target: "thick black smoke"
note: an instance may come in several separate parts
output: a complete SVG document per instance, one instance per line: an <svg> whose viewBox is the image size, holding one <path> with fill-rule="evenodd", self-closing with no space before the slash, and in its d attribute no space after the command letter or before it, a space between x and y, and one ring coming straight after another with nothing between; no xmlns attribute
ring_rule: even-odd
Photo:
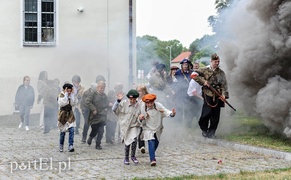
<svg viewBox="0 0 291 180"><path fill-rule="evenodd" d="M219 52L221 56L223 69L225 69L227 75L231 93L242 103L246 112L260 115L267 126L273 131L284 133L290 137L291 135L291 55L291 0L241 0L233 4L233 6L223 13L221 17L222 21L217 35L220 37Z"/></svg>

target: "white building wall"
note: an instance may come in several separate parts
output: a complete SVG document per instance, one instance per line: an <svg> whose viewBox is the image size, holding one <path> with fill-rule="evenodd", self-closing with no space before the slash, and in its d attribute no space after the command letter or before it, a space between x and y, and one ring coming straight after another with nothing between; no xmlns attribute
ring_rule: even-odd
<svg viewBox="0 0 291 180"><path fill-rule="evenodd" d="M31 77L31 84L35 89L37 98L37 90L36 85L39 73L44 70L48 72L49 79L59 78L61 82L70 81L74 74L80 75L82 80L81 84L87 89L89 88L91 83L95 82L95 78L98 74L102 74L107 79L107 90L113 88L115 82L119 82L124 83L125 90L128 90L129 44L129 18L129 0L123 0L119 1L113 0L69 0L57 0L57 12L56 31L57 45L54 47L22 47L22 32L23 34L22 23L23 18L22 13L22 0L14 0L12 1L0 1L3 8L0 12L1 21L0 26L0 82L2 86L0 86L0 114L9 114L13 112L13 105L15 93L18 87L22 82L23 76L27 75ZM31 112L38 112L40 106L36 104ZM83 7L85 11L81 12L77 11L78 7ZM133 37L135 42L135 27ZM134 63L134 73L136 64ZM135 63L135 55L133 60Z"/></svg>

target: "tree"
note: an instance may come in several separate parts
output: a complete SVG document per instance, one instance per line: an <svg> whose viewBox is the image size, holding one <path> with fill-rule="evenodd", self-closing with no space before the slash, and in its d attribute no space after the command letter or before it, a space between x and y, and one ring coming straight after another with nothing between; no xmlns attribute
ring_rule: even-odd
<svg viewBox="0 0 291 180"><path fill-rule="evenodd" d="M152 67L152 62L157 61L166 65L166 69L169 70L170 68L170 58L171 60L180 54L185 49L180 42L180 41L176 40L164 41L160 41L157 37L146 35L142 37L137 37L137 69L142 69L147 73Z"/></svg>

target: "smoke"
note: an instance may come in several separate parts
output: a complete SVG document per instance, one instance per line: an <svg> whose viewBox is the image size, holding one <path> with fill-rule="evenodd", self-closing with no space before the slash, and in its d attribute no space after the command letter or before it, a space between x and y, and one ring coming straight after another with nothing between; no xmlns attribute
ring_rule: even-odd
<svg viewBox="0 0 291 180"><path fill-rule="evenodd" d="M283 133L284 129L287 136L291 125L290 111L291 103L291 23L291 0L267 0L263 1L257 0L245 0L243 1L237 1L226 11L221 14L222 21L219 30L217 34L220 38L219 46L219 53L221 56L223 68L226 72L228 80L230 91L243 105L245 111L250 114L257 114L262 118L265 125L274 131Z"/></svg>

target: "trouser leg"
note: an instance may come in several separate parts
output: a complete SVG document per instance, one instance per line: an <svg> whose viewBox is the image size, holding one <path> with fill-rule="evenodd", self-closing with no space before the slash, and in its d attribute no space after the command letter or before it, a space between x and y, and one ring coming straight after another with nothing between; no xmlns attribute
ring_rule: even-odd
<svg viewBox="0 0 291 180"><path fill-rule="evenodd" d="M131 145L131 157L135 157L136 150L137 146L137 138L135 138Z"/></svg>

